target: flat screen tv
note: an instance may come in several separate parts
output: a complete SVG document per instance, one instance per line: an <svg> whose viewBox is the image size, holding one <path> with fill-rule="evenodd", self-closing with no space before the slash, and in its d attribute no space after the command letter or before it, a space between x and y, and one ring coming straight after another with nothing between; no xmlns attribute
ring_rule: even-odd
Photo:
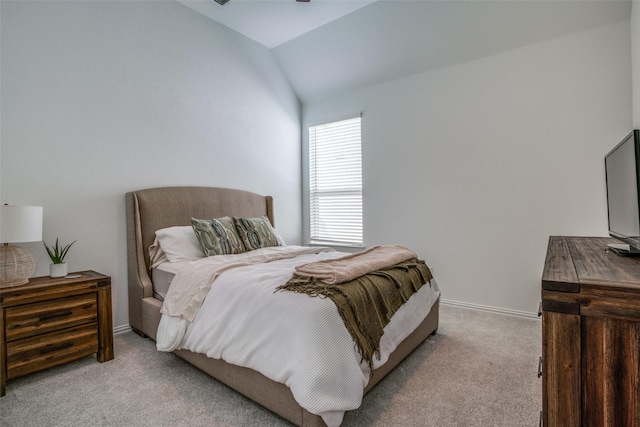
<svg viewBox="0 0 640 427"><path fill-rule="evenodd" d="M607 195L608 219L609 234L623 243L609 245L611 249L620 255L627 256L640 256L640 130L634 130L605 156L606 187Z"/></svg>

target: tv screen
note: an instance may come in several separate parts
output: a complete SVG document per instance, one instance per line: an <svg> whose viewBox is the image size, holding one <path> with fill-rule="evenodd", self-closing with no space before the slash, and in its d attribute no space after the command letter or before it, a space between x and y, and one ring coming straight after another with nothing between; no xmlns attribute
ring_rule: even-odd
<svg viewBox="0 0 640 427"><path fill-rule="evenodd" d="M621 255L640 255L640 209L639 200L640 178L640 131L634 130L605 156L605 165L609 228L609 234L625 243L618 245L609 245Z"/></svg>

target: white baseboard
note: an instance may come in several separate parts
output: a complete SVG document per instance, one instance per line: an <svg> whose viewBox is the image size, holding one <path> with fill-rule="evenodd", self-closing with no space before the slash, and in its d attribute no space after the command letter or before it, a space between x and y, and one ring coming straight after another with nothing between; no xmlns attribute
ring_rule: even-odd
<svg viewBox="0 0 640 427"><path fill-rule="evenodd" d="M118 326L113 329L114 335L121 334L128 332L132 330L130 325L120 325L122 326Z"/></svg>
<svg viewBox="0 0 640 427"><path fill-rule="evenodd" d="M533 312L534 313L495 307L489 306L445 299L441 299L441 304L444 305L452 306L476 310L496 313L520 317L539 319L537 313Z"/></svg>

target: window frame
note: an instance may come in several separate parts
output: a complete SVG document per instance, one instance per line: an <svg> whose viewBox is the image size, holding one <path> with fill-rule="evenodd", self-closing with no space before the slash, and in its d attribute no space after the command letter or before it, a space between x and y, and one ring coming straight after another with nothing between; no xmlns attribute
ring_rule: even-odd
<svg viewBox="0 0 640 427"><path fill-rule="evenodd" d="M305 156L306 173L304 178L305 200L305 234L310 245L336 246L343 248L364 248L364 222L362 144L362 115L358 113L317 122L309 123L306 127L306 136L307 140ZM314 184L317 184L312 175L316 169L312 162L318 158L312 151L314 147L314 138L318 143L317 134L312 135L312 131L317 131L327 126L338 125L342 122L348 121L358 119L356 124L352 125L358 130L356 159L351 159L358 162L359 175L356 179L355 186L345 187L344 180L335 185L339 188L314 188ZM317 197L319 192L324 194L325 204L327 199L333 197L333 201L340 199L350 201L357 209L355 215L351 215L348 207L344 208L348 223L347 232L337 231L335 235L327 234L317 234L318 230L313 217L316 211L312 205L320 200L322 196ZM353 141L349 141L342 149L354 150ZM349 169L343 163L338 169L338 174ZM338 216L333 222L345 220Z"/></svg>

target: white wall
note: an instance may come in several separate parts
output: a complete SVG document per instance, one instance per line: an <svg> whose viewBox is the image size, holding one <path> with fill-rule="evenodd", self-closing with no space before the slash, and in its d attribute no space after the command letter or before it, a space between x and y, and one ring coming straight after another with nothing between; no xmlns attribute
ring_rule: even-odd
<svg viewBox="0 0 640 427"><path fill-rule="evenodd" d="M2 92L2 84L1 80L2 66L2 55L0 49L0 203L3 199L2 194L2 176L1 169L2 161L1 163L2 156L2 152L1 148L2 144L2 131L1 133L2 125L2 110L1 106ZM2 5L0 0L0 48L2 45Z"/></svg>
<svg viewBox="0 0 640 427"><path fill-rule="evenodd" d="M633 85L633 125L634 129L640 128L640 0L633 0L631 16L631 32Z"/></svg>
<svg viewBox="0 0 640 427"><path fill-rule="evenodd" d="M71 270L93 269L112 276L115 327L128 324L125 227L125 191L165 185L194 185L238 188L274 196L277 227L287 242L299 243L301 226L300 163L300 104L269 50L175 2L69 2L48 1L44 2L2 2L1 28L2 90L1 165L2 203L43 205L44 209L44 240L51 244L58 235L64 243L78 239L67 256ZM41 244L25 244L38 257L37 275L47 275L49 261Z"/></svg>
<svg viewBox="0 0 640 427"><path fill-rule="evenodd" d="M412 248L432 266L445 300L528 313L535 312L540 296L540 279L549 235L607 235L603 157L631 128L630 22L623 22L532 45L458 65L408 77L322 101L303 104L303 124L362 110L365 241L366 245L400 243Z"/></svg>

